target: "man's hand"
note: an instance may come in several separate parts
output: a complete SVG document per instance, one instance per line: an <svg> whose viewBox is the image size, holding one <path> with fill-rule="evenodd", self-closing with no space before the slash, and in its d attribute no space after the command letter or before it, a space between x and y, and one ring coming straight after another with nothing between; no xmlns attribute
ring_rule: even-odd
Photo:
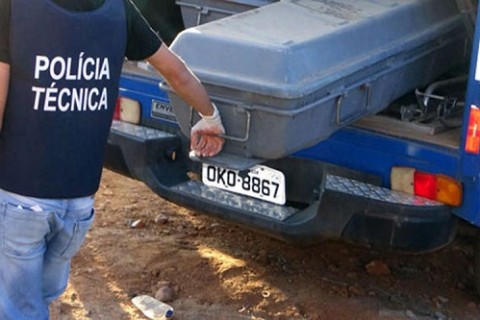
<svg viewBox="0 0 480 320"><path fill-rule="evenodd" d="M195 153L196 155L204 157L211 157L217 155L222 149L224 142L224 138L221 136L225 134L225 130L222 124L221 118L218 110L214 104L212 104L214 108L214 113L210 116L205 116L201 114L202 118L191 130L191 148Z"/></svg>

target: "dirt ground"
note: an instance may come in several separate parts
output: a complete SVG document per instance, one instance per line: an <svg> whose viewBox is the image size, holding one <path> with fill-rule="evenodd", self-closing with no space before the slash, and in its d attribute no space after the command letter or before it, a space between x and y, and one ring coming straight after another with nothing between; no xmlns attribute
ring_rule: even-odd
<svg viewBox="0 0 480 320"><path fill-rule="evenodd" d="M105 170L96 205L97 217L86 243L73 262L71 277L67 292L51 306L51 320L88 319L148 319L131 304L131 297L143 294L161 297L175 308L175 319L360 319L480 319L480 298L474 294L472 261L474 230L462 225L460 234L452 245L434 253L418 255L383 252L338 242L326 241L313 247L299 248L178 206L161 199L142 183Z"/></svg>

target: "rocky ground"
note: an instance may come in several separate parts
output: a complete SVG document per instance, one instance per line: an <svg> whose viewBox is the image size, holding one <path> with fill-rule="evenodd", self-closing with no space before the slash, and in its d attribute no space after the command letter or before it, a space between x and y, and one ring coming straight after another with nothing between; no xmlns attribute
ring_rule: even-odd
<svg viewBox="0 0 480 320"><path fill-rule="evenodd" d="M73 262L71 278L67 292L51 307L52 320L91 319L147 319L130 301L136 295L147 294L165 300L175 308L175 319L359 319L463 319L480 319L480 301L473 288L473 242L475 230L463 224L459 235L453 244L435 253L416 255L385 252L327 240L313 247L299 248L178 206L161 199L141 183L105 170L96 205L97 217L86 243Z"/></svg>

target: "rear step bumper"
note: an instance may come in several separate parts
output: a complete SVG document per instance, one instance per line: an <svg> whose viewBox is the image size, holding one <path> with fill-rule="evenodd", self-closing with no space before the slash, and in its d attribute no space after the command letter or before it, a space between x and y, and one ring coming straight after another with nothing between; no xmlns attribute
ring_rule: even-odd
<svg viewBox="0 0 480 320"><path fill-rule="evenodd" d="M305 207L281 206L205 186L202 182L190 179L187 174L190 160L182 152L182 143L178 136L157 130L117 122L113 123L109 139L109 149L120 150L130 174L134 177L144 182L155 192L162 197L178 204L198 210L264 233L277 238L299 244L311 244L327 238L334 239L343 239L350 242L409 252L421 252L434 250L444 246L452 241L455 233L456 220L448 207L436 202L408 195L340 176L326 173L322 183L318 187L318 196Z"/></svg>

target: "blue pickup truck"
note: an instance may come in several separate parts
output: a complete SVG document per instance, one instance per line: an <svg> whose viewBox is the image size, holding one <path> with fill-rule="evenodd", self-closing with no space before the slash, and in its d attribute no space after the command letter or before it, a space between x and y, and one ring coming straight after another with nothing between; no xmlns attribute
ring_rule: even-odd
<svg viewBox="0 0 480 320"><path fill-rule="evenodd" d="M158 8L147 8L148 1L136 1L151 23L171 43L171 48L186 60L205 85L220 111L227 131L225 149L217 158L197 159L189 154L189 130L198 117L178 99L161 77L146 62L125 62L116 114L111 129L105 165L111 169L141 180L162 198L292 243L309 245L327 238L406 252L427 252L447 246L454 239L459 219L480 227L480 88L479 33L476 26L477 6L476 1L424 0L353 1L299 0L264 1L260 0L184 0L166 2ZM480 258L476 257L477 288L480 288ZM155 24L160 18L164 25Z"/></svg>

